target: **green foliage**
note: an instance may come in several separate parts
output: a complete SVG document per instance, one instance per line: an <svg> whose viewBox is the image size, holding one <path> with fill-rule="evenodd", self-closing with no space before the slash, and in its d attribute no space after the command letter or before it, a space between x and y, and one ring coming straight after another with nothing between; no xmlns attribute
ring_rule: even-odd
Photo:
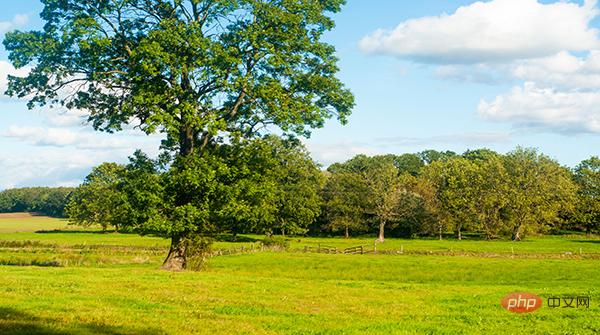
<svg viewBox="0 0 600 335"><path fill-rule="evenodd" d="M324 177L317 164L313 161L308 152L298 141L285 141L273 136L265 138L265 143L271 152L273 163L266 164L273 175L276 192L274 197L276 202L275 223L267 230L278 229L284 234L303 234L307 232L309 227L321 213L322 200L319 193L324 183Z"/></svg>
<svg viewBox="0 0 600 335"><path fill-rule="evenodd" d="M47 187L33 187L31 188L24 188L10 189L0 192L0 213L34 212L54 217L65 217L65 208L74 189L66 187L51 188Z"/></svg>
<svg viewBox="0 0 600 335"><path fill-rule="evenodd" d="M477 165L470 161L461 157L451 158L453 159L435 161L425 168L424 175L437 189L437 194L441 207L441 213L443 213L443 220L453 227L455 234L458 239L462 239L462 232L464 228L475 225L478 202L478 194L477 189L479 173Z"/></svg>
<svg viewBox="0 0 600 335"><path fill-rule="evenodd" d="M572 211L575 200L576 187L573 182L569 170L563 167L546 156L539 154L533 149L519 148L507 154L504 160L509 182L507 208L508 220L511 226L513 239L519 240L522 232L543 232L555 225L561 224L559 213Z"/></svg>
<svg viewBox="0 0 600 335"><path fill-rule="evenodd" d="M400 173L408 173L413 176L419 175L421 169L425 164L425 163L419 154L406 153L398 156L394 156L394 164L398 169Z"/></svg>
<svg viewBox="0 0 600 335"><path fill-rule="evenodd" d="M442 152L434 150L426 150L418 154L421 158L424 163L426 164L430 164L437 161L441 161L446 160L450 158L456 157L457 155L455 152L451 151L442 151Z"/></svg>
<svg viewBox="0 0 600 335"><path fill-rule="evenodd" d="M574 218L574 223L581 226L588 234L600 228L600 158L595 156L581 162L574 170L574 179L579 188L577 195L577 203Z"/></svg>
<svg viewBox="0 0 600 335"><path fill-rule="evenodd" d="M350 237L350 232L360 232L369 231L368 226L365 221L365 206L366 202L365 198L366 194L365 186L360 176L356 173L341 171L337 172L334 167L330 167L330 171L327 176L327 181L322 191L324 204L324 215L326 222L324 229L336 232L343 231L346 238Z"/></svg>
<svg viewBox="0 0 600 335"><path fill-rule="evenodd" d="M56 103L90 112L89 120L96 128L110 131L119 130L133 118L141 121L140 128L149 133L159 130L168 136L167 142L187 153L195 146L204 147L206 143L222 136L248 136L255 133L263 125L274 124L288 134L308 134L311 127L321 127L326 119L336 116L344 123L353 105L353 96L335 76L338 70L334 47L321 41L323 34L335 26L330 16L341 9L344 0L306 1L201 1L193 0L175 1L157 0L150 5L144 0L108 1L45 0L41 17L46 23L41 31L7 33L4 43L10 59L17 68L32 65L31 73L25 78L11 77L7 93L12 96L30 97L30 106ZM77 86L75 94L64 93L67 86Z"/></svg>
<svg viewBox="0 0 600 335"><path fill-rule="evenodd" d="M503 156L488 149L470 150L459 156L452 152L424 151L417 155L406 154L399 156L390 155L370 157L359 155L344 163L330 165L328 181L324 189L325 207L325 219L324 230L351 230L375 232L367 225L374 220L379 223L379 236L383 236L386 225L393 235L409 237L424 234L442 237L450 229L460 240L464 232L474 233L492 239L508 235L517 240L527 233L543 233L561 228L571 227L575 219L580 227L585 222L592 226L596 217L592 209L598 203L594 196L588 197L588 202L582 202L582 190L578 201L574 198L577 187L571 180L571 172L554 161L534 150L520 148ZM581 185L592 185L587 192L593 193L595 185L591 180L596 177L592 159L583 163L579 169ZM573 215L576 204L587 209L591 216Z"/></svg>
<svg viewBox="0 0 600 335"><path fill-rule="evenodd" d="M66 213L70 221L75 224L85 226L96 225L100 225L105 229L110 226L116 227L117 231L124 219L129 214L125 209L123 195L119 188L120 184L123 179L125 171L125 167L114 163L106 163L94 168L81 185L74 191L66 208Z"/></svg>
<svg viewBox="0 0 600 335"><path fill-rule="evenodd" d="M273 236L268 236L261 240L262 245L268 248L285 250L289 248L290 246L290 241L283 237Z"/></svg>

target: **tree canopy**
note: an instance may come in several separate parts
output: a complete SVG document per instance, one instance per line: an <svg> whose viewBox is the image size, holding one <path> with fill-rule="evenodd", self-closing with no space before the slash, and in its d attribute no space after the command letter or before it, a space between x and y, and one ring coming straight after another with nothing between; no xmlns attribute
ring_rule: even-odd
<svg viewBox="0 0 600 335"><path fill-rule="evenodd" d="M313 128L321 127L327 119L334 117L344 124L354 105L353 95L336 76L338 70L334 47L322 41L323 34L335 26L331 15L341 10L344 0L281 1L277 0L116 0L112 1L44 0L41 17L45 24L42 30L26 32L16 31L7 33L3 43L15 68L31 67L26 77L9 77L8 95L29 99L29 108L49 104L87 111L89 121L95 129L111 132L134 126L148 133L162 132L165 138L161 147L172 154L168 171L154 189L142 188L152 200L151 190L166 192L171 207L166 210L148 208L136 218L136 224L154 228L172 239L171 250L163 266L168 269L183 269L186 265L186 249L193 234L206 234L223 221L214 222L211 214L241 216L250 221L259 213L248 213L243 205L217 207L221 212L209 206L228 203L222 194L229 196L236 191L221 193L219 178L228 178L226 185L247 186L262 177L245 170L251 161L232 160L227 151L244 151L245 141L276 131L287 137L308 136ZM257 190L257 196L247 201L268 202L258 196L263 191Z"/></svg>

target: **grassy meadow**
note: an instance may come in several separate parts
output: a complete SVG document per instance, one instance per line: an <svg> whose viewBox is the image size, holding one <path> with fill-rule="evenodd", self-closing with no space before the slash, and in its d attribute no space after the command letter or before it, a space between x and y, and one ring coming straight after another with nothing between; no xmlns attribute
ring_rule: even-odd
<svg viewBox="0 0 600 335"><path fill-rule="evenodd" d="M0 334L526 334L592 334L600 332L600 266L600 239L579 235L528 239L522 242L466 240L462 241L410 240L390 239L376 246L379 254L351 255L301 252L305 246L343 248L360 245L372 248L374 238L290 238L289 252L259 252L211 257L204 272L166 272L159 269L169 242L160 238L102 232L98 230L70 226L60 220L25 215L0 218ZM530 314L513 314L502 309L499 302L506 294L521 291L536 293L543 298L567 295L590 296L590 309L544 308ZM262 236L241 236L238 243L219 238L214 248L223 249L256 246Z"/></svg>

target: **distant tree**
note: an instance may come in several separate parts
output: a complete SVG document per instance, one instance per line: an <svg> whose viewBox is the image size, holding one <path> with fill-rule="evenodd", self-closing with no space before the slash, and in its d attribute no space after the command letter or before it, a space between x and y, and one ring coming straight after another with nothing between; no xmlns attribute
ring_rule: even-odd
<svg viewBox="0 0 600 335"><path fill-rule="evenodd" d="M403 237L413 237L418 234L423 233L428 233L432 231L437 231L434 226L438 219L438 204L435 198L435 191L432 185L422 178L415 177L408 172L404 172L400 177L400 185L401 191L398 208L399 208L398 215L395 222L392 227L395 233Z"/></svg>
<svg viewBox="0 0 600 335"><path fill-rule="evenodd" d="M468 150L462 154L462 157L472 161L484 161L493 157L499 157L500 155L494 151L489 149L483 148L482 149Z"/></svg>
<svg viewBox="0 0 600 335"><path fill-rule="evenodd" d="M238 175L239 180L235 183L235 189L231 190L233 197L225 204L225 208L230 214L217 219L229 222L228 226L232 233L243 231L265 232L270 235L276 230L284 234L303 234L320 214L321 206L321 200L319 192L323 182L323 177L317 165L310 157L306 150L298 140L284 140L274 136L267 136L262 139L257 139L240 146L223 146L220 155L226 159L226 164L236 173L244 172ZM262 199L267 199L268 206L256 206ZM263 208L260 212L256 208Z"/></svg>
<svg viewBox="0 0 600 335"><path fill-rule="evenodd" d="M404 208L402 208L402 200L407 198L405 196L406 191L402 186L400 182L398 170L390 160L377 157L373 157L370 161L367 169L363 174L368 192L367 201L367 213L373 216L378 225L378 240L384 243L386 225L399 221L404 213Z"/></svg>
<svg viewBox="0 0 600 335"><path fill-rule="evenodd" d="M94 168L81 185L74 191L66 210L67 215L70 221L75 224L84 226L99 225L105 230L110 226L114 226L117 231L124 221L124 217L130 213L125 212L123 207L125 199L120 189L124 177L125 167L115 163L104 163L99 166Z"/></svg>
<svg viewBox="0 0 600 335"><path fill-rule="evenodd" d="M477 195L477 189L478 167L472 162L461 157L455 157L450 159L435 161L424 168L423 173L424 177L437 188L437 195L440 205L440 220L452 226L457 238L462 240L462 233L464 229L470 225L476 224L476 219L478 202Z"/></svg>
<svg viewBox="0 0 600 335"><path fill-rule="evenodd" d="M425 164L421 157L417 154L408 153L400 155L393 157L394 163L400 174L405 172L413 176L417 176L422 168Z"/></svg>
<svg viewBox="0 0 600 335"><path fill-rule="evenodd" d="M272 136L266 139L273 150L273 154L276 161L272 171L276 171L277 203L277 222L274 227L281 229L282 235L289 234L304 234L320 214L322 201L320 191L324 183L324 178L317 164L313 161L308 152L298 141L284 141Z"/></svg>
<svg viewBox="0 0 600 335"><path fill-rule="evenodd" d="M518 148L505 156L504 161L509 183L508 190L507 212L511 226L513 240L520 240L524 232L543 232L560 220L559 215L561 211L570 211L574 205L576 189L568 170L546 156L540 154L534 149Z"/></svg>
<svg viewBox="0 0 600 335"><path fill-rule="evenodd" d="M583 227L588 235L600 227L600 158L594 156L581 162L574 170L574 180L578 186L577 203L575 214L575 219L577 223Z"/></svg>
<svg viewBox="0 0 600 335"><path fill-rule="evenodd" d="M163 268L176 270L185 268L188 240L195 240L194 234L205 234L221 222L210 221L209 213L217 212L206 207L223 199L215 189L224 172L229 170L224 157L215 157L223 143L240 143L263 135L267 126L273 126L290 136L304 136L333 116L345 122L354 104L353 96L336 77L338 70L335 49L322 41L323 34L335 26L331 16L341 10L344 0L266 1L154 0L85 1L75 0L45 0L41 17L44 22L42 31L8 32L3 43L15 68L32 67L26 77L9 77L8 95L30 99L28 106L55 104L88 112L88 119L97 130L118 131L125 125L134 124L147 133L162 132L166 137L162 147L174 154L169 171L161 177L176 179L164 183L170 209L138 215L138 219L147 218L148 230L156 230L171 240L171 248ZM248 177L249 173L235 170L233 175ZM236 184L229 180L226 185Z"/></svg>
<svg viewBox="0 0 600 335"><path fill-rule="evenodd" d="M54 217L65 217L65 207L74 189L75 188L63 187L52 188L48 187L30 187L24 188L9 189L0 192L0 213L17 212L34 212Z"/></svg>
<svg viewBox="0 0 600 335"><path fill-rule="evenodd" d="M486 150L487 151L472 152L465 155L468 159L472 159L478 167L477 171L478 175L476 179L472 181L475 185L475 195L477 219L486 239L492 239L499 236L509 229L506 218L506 211L509 204L510 185L509 176L504 165L502 156Z"/></svg>
<svg viewBox="0 0 600 335"><path fill-rule="evenodd" d="M451 151L442 151L430 150L427 150L423 151L418 154L423 162L426 164L430 164L437 161L446 160L454 157L458 155L455 152Z"/></svg>
<svg viewBox="0 0 600 335"><path fill-rule="evenodd" d="M351 232L364 231L368 231L365 216L366 199L367 193L366 186L361 175L350 171L338 170L334 167L328 177L323 190L324 207L325 217L327 221L326 229L330 229L333 231L343 231L346 238L349 238Z"/></svg>
<svg viewBox="0 0 600 335"><path fill-rule="evenodd" d="M416 170L404 171L402 175L397 167L397 157L392 155L369 157L365 155L358 155L343 163L332 164L327 170L331 173L325 188L326 211L329 227L338 230L344 229L347 237L350 230L364 230L366 222L370 221L375 224L379 241L384 242L386 229L403 230L406 234L411 235L422 229L425 224L429 224L433 217L437 215L437 203L434 199L433 185L425 181L418 180L410 173ZM408 161L414 161L410 157Z"/></svg>

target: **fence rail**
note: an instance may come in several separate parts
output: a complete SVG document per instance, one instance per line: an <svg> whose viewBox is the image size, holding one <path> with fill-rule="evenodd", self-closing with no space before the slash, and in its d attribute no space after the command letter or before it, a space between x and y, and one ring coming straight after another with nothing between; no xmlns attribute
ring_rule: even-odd
<svg viewBox="0 0 600 335"><path fill-rule="evenodd" d="M339 253L339 251L337 247L327 246L323 246L319 244L319 245L315 247L313 246L305 246L304 248L304 252L312 252L321 253L334 254Z"/></svg>
<svg viewBox="0 0 600 335"><path fill-rule="evenodd" d="M584 253L582 249L578 251L568 251L552 253L543 253L517 252L512 248L504 252L461 251L452 250L406 250L402 245L400 249L388 249L378 250L376 244L371 247L367 246L355 246L342 249L338 247L324 245L310 246L305 246L302 248L293 248L271 247L258 244L253 244L236 248L226 248L213 250L207 255L211 257L252 253L268 251L273 252L294 252L315 253L338 254L356 255L367 254L390 255L420 255L443 256L466 256L492 258L548 258L557 259L571 258L600 259L600 253L592 252Z"/></svg>
<svg viewBox="0 0 600 335"><path fill-rule="evenodd" d="M362 246L354 246L356 247L351 247L347 248L344 250L344 254L364 254L365 252L365 248Z"/></svg>

